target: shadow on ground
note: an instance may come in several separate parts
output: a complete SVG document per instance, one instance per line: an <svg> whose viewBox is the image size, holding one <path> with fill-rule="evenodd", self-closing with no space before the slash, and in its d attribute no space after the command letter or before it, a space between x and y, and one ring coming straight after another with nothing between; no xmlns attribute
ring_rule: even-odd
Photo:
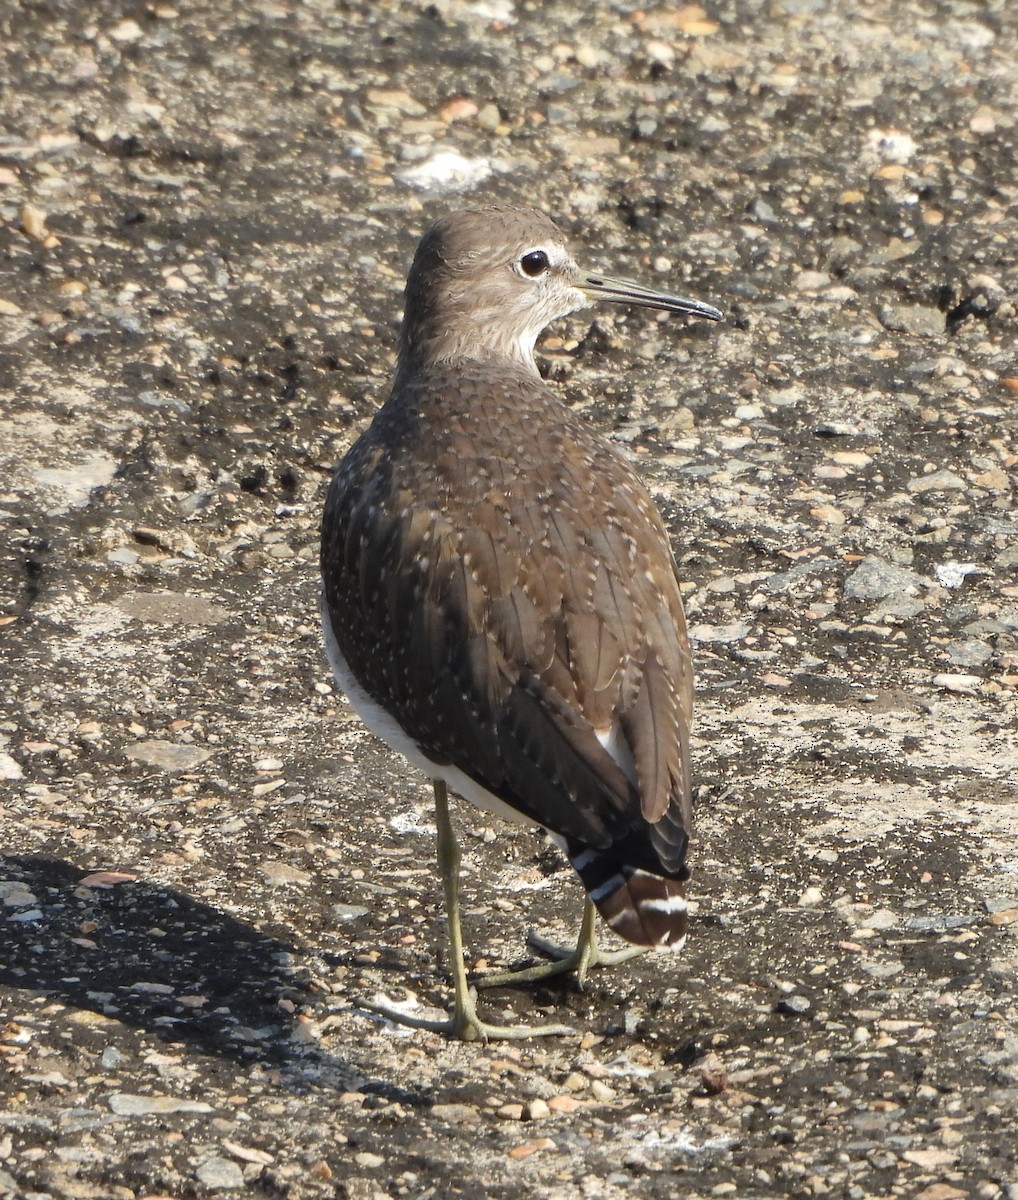
<svg viewBox="0 0 1018 1200"><path fill-rule="evenodd" d="M326 1081L414 1104L425 1098L387 1081L366 1079L349 1061L319 1050L301 1011L321 1005L322 993L296 961L296 947L174 889L141 882L101 886L83 885L81 868L70 862L39 856L0 856L0 872L7 881L19 881L37 902L8 919L0 965L0 985L41 996L78 1010L88 1010L204 1054L237 1063L277 1069L283 1085L299 1090L313 1082Z"/></svg>

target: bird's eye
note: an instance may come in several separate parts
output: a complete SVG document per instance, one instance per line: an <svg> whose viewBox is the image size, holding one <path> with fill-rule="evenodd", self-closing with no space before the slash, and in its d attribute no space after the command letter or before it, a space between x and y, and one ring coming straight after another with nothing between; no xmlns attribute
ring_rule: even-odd
<svg viewBox="0 0 1018 1200"><path fill-rule="evenodd" d="M522 256L518 263L523 274L531 278L537 278L549 270L550 263L547 253L542 250L534 250Z"/></svg>

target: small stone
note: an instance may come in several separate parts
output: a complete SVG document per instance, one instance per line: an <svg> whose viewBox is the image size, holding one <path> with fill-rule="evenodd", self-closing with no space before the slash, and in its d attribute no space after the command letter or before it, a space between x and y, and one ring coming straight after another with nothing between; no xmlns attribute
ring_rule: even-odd
<svg viewBox="0 0 1018 1200"><path fill-rule="evenodd" d="M160 739L151 739L146 741L131 744L124 749L125 756L140 764L162 770L170 774L192 771L212 757L212 752L189 745L181 745Z"/></svg>
<svg viewBox="0 0 1018 1200"><path fill-rule="evenodd" d="M211 1190L235 1189L244 1187L244 1177L240 1167L232 1160L218 1156L206 1160L198 1166L195 1172L195 1176L198 1181Z"/></svg>
<svg viewBox="0 0 1018 1200"><path fill-rule="evenodd" d="M953 666L973 668L984 666L993 656L993 649L986 643L974 638L970 638L949 643L946 648L947 658Z"/></svg>
<svg viewBox="0 0 1018 1200"><path fill-rule="evenodd" d="M811 1007L811 1002L807 997L797 994L793 994L780 999L775 1006L775 1011L791 1015L801 1015L809 1011Z"/></svg>
<svg viewBox="0 0 1018 1200"><path fill-rule="evenodd" d="M519 1103L505 1103L496 1110L496 1115L506 1120L519 1121L523 1120L524 1110L524 1106Z"/></svg>
<svg viewBox="0 0 1018 1200"><path fill-rule="evenodd" d="M718 1095L725 1091L728 1085L728 1079L727 1070L721 1057L715 1052L708 1052L697 1065L696 1072L700 1080L704 1092L709 1096Z"/></svg>
<svg viewBox="0 0 1018 1200"><path fill-rule="evenodd" d="M493 103L489 102L480 108L477 114L476 120L479 127L489 132L494 132L501 123L501 115L497 106Z"/></svg>
<svg viewBox="0 0 1018 1200"><path fill-rule="evenodd" d="M468 98L461 97L450 101L441 108L439 112L440 119L448 123L452 123L470 120L478 114L478 105Z"/></svg>
<svg viewBox="0 0 1018 1200"><path fill-rule="evenodd" d="M970 674L962 674L940 673L933 676L931 681L933 685L949 692L965 694L975 692L983 681L981 677Z"/></svg>
<svg viewBox="0 0 1018 1200"><path fill-rule="evenodd" d="M389 108L397 110L407 116L422 116L426 114L426 108L405 90L401 89L367 88L366 99L370 104L379 108Z"/></svg>
<svg viewBox="0 0 1018 1200"><path fill-rule="evenodd" d="M983 105L978 108L970 119L969 127L972 132L983 134L993 133L997 128L996 115L990 107Z"/></svg>
<svg viewBox="0 0 1018 1200"><path fill-rule="evenodd" d="M823 902L823 893L821 889L817 887L809 887L800 895L797 901L798 906L803 907L813 907Z"/></svg>
<svg viewBox="0 0 1018 1200"><path fill-rule="evenodd" d="M358 1166L367 1169L377 1169L385 1165L385 1160L383 1156L370 1152L365 1151L359 1153L354 1156L354 1160Z"/></svg>
<svg viewBox="0 0 1018 1200"><path fill-rule="evenodd" d="M791 686L792 680L785 676L771 672L763 674L760 678L761 683L767 687L778 689L783 689Z"/></svg>
<svg viewBox="0 0 1018 1200"><path fill-rule="evenodd" d="M989 915L988 921L991 925L1000 926L1006 926L1018 922L1018 908L1011 908L998 911Z"/></svg>
<svg viewBox="0 0 1018 1200"><path fill-rule="evenodd" d="M570 1113L575 1111L583 1106L583 1102L572 1096L563 1094L553 1097L547 1102L549 1110L556 1112Z"/></svg>
<svg viewBox="0 0 1018 1200"><path fill-rule="evenodd" d="M534 1141L522 1144L511 1149L508 1154L511 1159L520 1160L541 1151L557 1149L555 1143L549 1138L542 1138Z"/></svg>
<svg viewBox="0 0 1018 1200"><path fill-rule="evenodd" d="M908 569L885 561L873 554L863 559L844 583L844 593L849 599L876 600L898 593L917 594L924 581L918 574Z"/></svg>
<svg viewBox="0 0 1018 1200"><path fill-rule="evenodd" d="M266 1151L242 1145L224 1138L222 1144L224 1149L236 1158L242 1161L262 1165L268 1165L275 1161L273 1155Z"/></svg>
<svg viewBox="0 0 1018 1200"><path fill-rule="evenodd" d="M528 1102L524 1110L524 1117L528 1120L541 1120L550 1117L550 1110L548 1105L542 1098L535 1098Z"/></svg>
<svg viewBox="0 0 1018 1200"><path fill-rule="evenodd" d="M928 491L966 491L968 487L966 481L953 472L945 469L938 471L910 480L907 486L909 491L915 493L924 493Z"/></svg>
<svg viewBox="0 0 1018 1200"><path fill-rule="evenodd" d="M438 1119L446 1121L452 1124L469 1124L477 1122L480 1118L477 1109L470 1105L459 1103L434 1104L429 1111L431 1115Z"/></svg>
<svg viewBox="0 0 1018 1200"><path fill-rule="evenodd" d="M122 1093L115 1093L108 1098L109 1108L118 1116L160 1115L178 1113L209 1113L213 1111L212 1106L203 1102L169 1096L156 1095L150 1096Z"/></svg>
<svg viewBox="0 0 1018 1200"><path fill-rule="evenodd" d="M937 1149L920 1149L918 1150L906 1150L903 1156L905 1160L921 1167L930 1168L949 1166L958 1161L958 1155L949 1151Z"/></svg>
<svg viewBox="0 0 1018 1200"><path fill-rule="evenodd" d="M109 37L116 42L125 43L133 42L142 38L143 32L138 22L130 18L121 21L115 26L109 30Z"/></svg>
<svg viewBox="0 0 1018 1200"><path fill-rule="evenodd" d="M594 1099L603 1103L607 1103L616 1099L616 1093L611 1087L598 1080L594 1080L590 1086L590 1092Z"/></svg>
<svg viewBox="0 0 1018 1200"><path fill-rule="evenodd" d="M125 883L137 882L137 875L132 873L102 870L89 873L78 881L78 886L83 887L109 889Z"/></svg>
<svg viewBox="0 0 1018 1200"><path fill-rule="evenodd" d="M810 514L813 518L826 524L837 525L841 525L845 524L846 518L843 512L839 509L831 505L825 504L821 504L810 509Z"/></svg>
<svg viewBox="0 0 1018 1200"><path fill-rule="evenodd" d="M271 861L260 864L259 869L271 886L298 885L306 885L312 883L312 876L307 872L283 862Z"/></svg>
<svg viewBox="0 0 1018 1200"><path fill-rule="evenodd" d="M362 905L353 905L340 903L336 903L330 906L330 913L335 920L342 921L350 921L359 919L365 916L369 915L370 910L366 907Z"/></svg>
<svg viewBox="0 0 1018 1200"><path fill-rule="evenodd" d="M955 589L961 587L968 576L975 574L982 574L984 569L977 563L950 560L939 564L933 569L938 583L944 588Z"/></svg>
<svg viewBox="0 0 1018 1200"><path fill-rule="evenodd" d="M47 235L46 226L46 213L32 205L26 204L20 209L21 227L26 236L35 241L43 241Z"/></svg>
<svg viewBox="0 0 1018 1200"><path fill-rule="evenodd" d="M830 275L825 272L805 270L795 277L793 284L796 290L805 292L812 291L817 291L827 286L832 282Z"/></svg>
<svg viewBox="0 0 1018 1200"><path fill-rule="evenodd" d="M946 329L945 315L937 309L919 305L895 305L882 308L879 313L879 320L886 329L922 337L944 337Z"/></svg>
<svg viewBox="0 0 1018 1200"><path fill-rule="evenodd" d="M751 629L751 624L744 622L735 622L725 625L715 625L700 623L691 626L688 632L691 640L699 642L711 642L730 643L739 641L748 635Z"/></svg>
<svg viewBox="0 0 1018 1200"><path fill-rule="evenodd" d="M709 18L705 9L697 4L687 4L679 7L674 15L674 20L677 27L681 32L690 37L707 37L719 31L720 27L718 22Z"/></svg>

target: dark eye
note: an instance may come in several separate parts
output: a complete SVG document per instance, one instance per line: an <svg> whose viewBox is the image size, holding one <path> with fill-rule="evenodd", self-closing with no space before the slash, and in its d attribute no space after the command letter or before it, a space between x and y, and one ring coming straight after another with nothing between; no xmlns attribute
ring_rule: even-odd
<svg viewBox="0 0 1018 1200"><path fill-rule="evenodd" d="M550 264L548 256L543 250L534 250L522 256L520 260L520 268L527 277L535 278L546 272L549 268Z"/></svg>

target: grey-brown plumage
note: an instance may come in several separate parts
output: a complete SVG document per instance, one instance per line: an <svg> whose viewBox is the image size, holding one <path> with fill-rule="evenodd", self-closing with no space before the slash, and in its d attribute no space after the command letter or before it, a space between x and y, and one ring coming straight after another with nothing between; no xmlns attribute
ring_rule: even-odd
<svg viewBox="0 0 1018 1200"><path fill-rule="evenodd" d="M602 915L627 941L660 949L680 946L687 928L682 888L691 818L689 760L692 672L675 564L661 517L640 478L618 452L570 410L536 371L533 342L546 323L599 297L720 319L718 310L621 281L580 273L553 222L533 210L494 208L454 213L424 235L409 275L396 379L389 399L339 467L329 491L322 529L323 614L336 676L368 724L430 773L481 803L500 802L558 836Z"/></svg>

